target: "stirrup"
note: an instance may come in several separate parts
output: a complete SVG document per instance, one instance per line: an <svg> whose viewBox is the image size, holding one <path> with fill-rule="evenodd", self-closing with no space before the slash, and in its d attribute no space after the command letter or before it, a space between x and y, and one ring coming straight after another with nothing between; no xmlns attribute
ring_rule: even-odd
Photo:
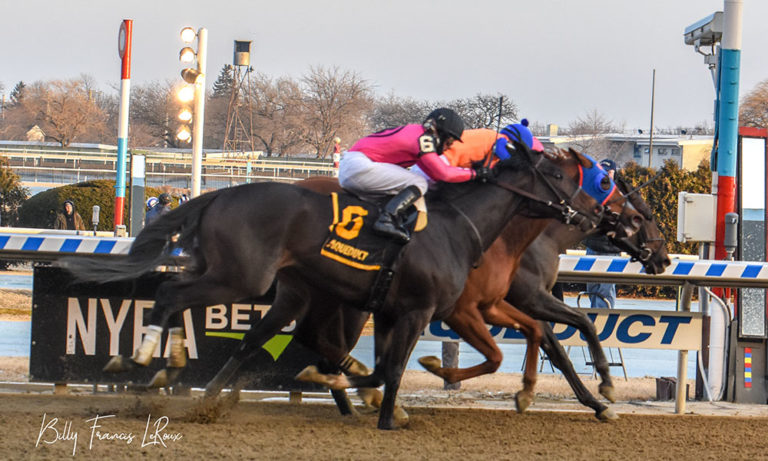
<svg viewBox="0 0 768 461"><path fill-rule="evenodd" d="M402 243L406 243L410 241L410 235L406 231L399 229L392 223L382 223L377 221L373 226L373 230L377 233L384 236L392 238L392 239Z"/></svg>

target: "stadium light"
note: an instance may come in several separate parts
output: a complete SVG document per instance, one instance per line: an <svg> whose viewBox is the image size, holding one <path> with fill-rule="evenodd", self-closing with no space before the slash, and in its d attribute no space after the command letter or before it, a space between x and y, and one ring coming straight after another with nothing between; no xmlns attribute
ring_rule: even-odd
<svg viewBox="0 0 768 461"><path fill-rule="evenodd" d="M185 107L179 115L179 119L185 122L193 121L193 129L183 126L177 134L177 138L183 141L192 140L192 163L191 196L196 198L200 193L202 166L202 151L204 116L205 78L207 55L207 29L201 28L196 31L191 27L184 27L180 34L182 41L187 44L192 44L197 38L197 51L190 46L184 46L179 53L179 58L181 62L195 65L182 69L181 74L182 78L188 85L182 88L179 93L179 99L185 102L195 101L191 112Z"/></svg>

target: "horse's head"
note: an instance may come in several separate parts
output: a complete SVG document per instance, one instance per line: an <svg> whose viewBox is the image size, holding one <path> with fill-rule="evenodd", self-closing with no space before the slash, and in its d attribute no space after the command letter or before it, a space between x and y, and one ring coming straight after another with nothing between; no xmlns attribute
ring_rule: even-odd
<svg viewBox="0 0 768 461"><path fill-rule="evenodd" d="M609 234L616 245L623 250L629 253L633 259L641 262L644 266L646 273L651 274L658 274L664 271L671 263L667 253L666 242L649 207L640 194L638 189L632 190L625 181L619 178L616 183L623 196L643 217L642 223L639 230L632 235Z"/></svg>
<svg viewBox="0 0 768 461"><path fill-rule="evenodd" d="M535 218L559 218L565 223L575 225L586 231L596 227L603 215L603 206L579 186L580 171L580 162L587 162L586 158L576 156L563 151L551 152L543 152L533 151L523 144L514 141L507 144L511 157L496 164L494 169L497 176L495 181L498 186L514 192L526 199L524 215ZM513 184L504 180L504 172L507 168L516 171L529 171L528 180L517 178ZM594 166L593 162L589 162L589 167Z"/></svg>

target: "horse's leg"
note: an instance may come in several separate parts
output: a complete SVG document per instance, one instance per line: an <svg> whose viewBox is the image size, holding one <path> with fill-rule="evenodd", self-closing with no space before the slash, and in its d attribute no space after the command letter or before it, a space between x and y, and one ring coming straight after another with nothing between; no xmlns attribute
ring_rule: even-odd
<svg viewBox="0 0 768 461"><path fill-rule="evenodd" d="M230 380L237 374L243 363L258 352L265 343L292 321L302 316L307 310L309 305L303 292L284 284L279 284L275 300L270 308L261 320L250 328L245 334L239 345L225 364L206 386L206 396L212 397L218 395Z"/></svg>
<svg viewBox="0 0 768 461"><path fill-rule="evenodd" d="M397 412L396 397L403 371L408 358L419 336L429 322L429 317L426 311L412 311L395 319L382 315L374 315L376 367L371 375L363 376L342 376L322 375L318 373L315 367L309 367L301 373L307 380L328 386L333 389L343 389L353 387L377 387L384 383L385 388L378 425L380 429L395 429L395 419L400 426L406 425L407 421L398 418L405 413ZM396 331L398 335L396 342L394 336Z"/></svg>
<svg viewBox="0 0 768 461"><path fill-rule="evenodd" d="M576 328L583 334L591 353L596 370L602 379L599 388L599 393L611 402L615 402L614 388L612 382L608 362L597 335L594 325L585 314L569 306L547 293L536 297L537 302L525 304L525 310L530 316L539 320L543 320L570 325Z"/></svg>
<svg viewBox="0 0 768 461"><path fill-rule="evenodd" d="M486 362L467 368L444 368L440 366L440 360L436 357L421 357L418 362L429 371L450 383L453 383L481 375L495 372L501 364L503 355L490 334L481 314L474 304L472 306L466 305L457 305L449 317L444 320L457 334L486 358Z"/></svg>
<svg viewBox="0 0 768 461"><path fill-rule="evenodd" d="M518 412L524 412L533 401L535 384L537 380L537 370L538 356L543 334L538 322L502 299L499 302L482 311L483 318L488 324L517 329L521 331L526 338L527 346L526 350L525 367L523 378L523 390L516 395L516 403Z"/></svg>
<svg viewBox="0 0 768 461"><path fill-rule="evenodd" d="M185 340L183 322L183 311L174 312L169 318L168 323L170 349L170 353L166 363L166 367L158 371L153 377L148 385L149 388L157 388L166 387L175 382L187 364L187 360L186 351L183 344Z"/></svg>
<svg viewBox="0 0 768 461"><path fill-rule="evenodd" d="M547 354L551 363L561 371L576 395L580 403L593 409L597 418L603 421L618 419L618 415L610 408L600 402L588 391L579 378L565 350L557 339L551 326L548 322L540 321L539 323L543 333L541 347Z"/></svg>
<svg viewBox="0 0 768 461"><path fill-rule="evenodd" d="M202 306L232 302L242 298L243 294L226 285L226 281L218 280L206 273L201 277L192 279L164 282L158 288L156 296L156 302L150 313L150 325L139 347L131 358L132 367L136 365L145 366L152 361L154 352L161 339L163 328L170 316L190 306ZM122 358L117 356L105 367L105 371L121 371L112 366L115 359Z"/></svg>

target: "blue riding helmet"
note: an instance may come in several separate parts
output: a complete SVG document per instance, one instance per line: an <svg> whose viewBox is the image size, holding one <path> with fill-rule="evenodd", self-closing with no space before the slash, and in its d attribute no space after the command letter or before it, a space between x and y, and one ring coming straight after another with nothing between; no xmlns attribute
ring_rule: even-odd
<svg viewBox="0 0 768 461"><path fill-rule="evenodd" d="M509 140L517 141L525 144L531 149L535 151L543 151L544 149L541 143L532 133L528 127L529 123L527 119L522 119L520 123L507 125L499 132L507 138L499 138L494 145L493 152L499 159L504 160L510 156L506 148Z"/></svg>
<svg viewBox="0 0 768 461"><path fill-rule="evenodd" d="M592 168L585 168L580 165L580 181L579 185L585 192L596 200L603 206L616 188L615 183L599 163L589 155L581 154L593 162ZM604 181L606 177L608 181Z"/></svg>

